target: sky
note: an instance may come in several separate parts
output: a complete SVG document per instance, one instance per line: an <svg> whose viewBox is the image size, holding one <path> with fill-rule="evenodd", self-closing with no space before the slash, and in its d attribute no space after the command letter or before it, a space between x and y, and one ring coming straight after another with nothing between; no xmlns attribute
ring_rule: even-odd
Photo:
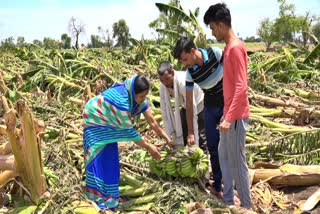
<svg viewBox="0 0 320 214"><path fill-rule="evenodd" d="M99 26L112 32L112 24L121 19L125 19L132 37L140 39L143 34L145 38L155 38L155 31L149 28L148 24L159 16L159 11L155 4L156 2L168 4L169 0L0 0L0 40L10 37L14 37L23 36L27 42L31 42L35 39L41 40L45 37L49 37L55 39L60 39L62 33L66 33L71 34L68 30L68 24L71 17L74 17L85 25L85 33L80 37L80 42L86 44L90 42L90 37L93 33L97 35ZM224 0L230 9L232 18L232 25L234 30L240 37L245 38L248 36L256 36L256 30L261 20L266 17L273 19L278 16L279 9L279 5L276 0ZM207 38L212 38L210 29L203 24L203 16L210 5L222 2L221 0L180 0L182 7L186 10L190 10L194 11L196 7L200 8L199 22L207 34ZM320 16L320 0L287 0L288 3L293 3L296 7L296 15L304 15L308 11L312 14Z"/></svg>

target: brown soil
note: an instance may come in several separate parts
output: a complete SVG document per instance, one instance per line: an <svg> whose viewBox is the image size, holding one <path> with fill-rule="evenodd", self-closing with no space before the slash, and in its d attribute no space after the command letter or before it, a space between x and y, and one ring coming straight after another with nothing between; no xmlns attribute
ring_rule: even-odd
<svg viewBox="0 0 320 214"><path fill-rule="evenodd" d="M320 188L320 185L315 185L317 186L307 186L293 187L295 186L288 187L284 187L280 189L287 197L292 203L294 205L285 211L278 209L271 213L280 214L289 214L294 213L294 206L300 204L297 202L307 200L310 196ZM320 213L320 204L318 201L318 204L312 210L308 212L303 212L306 214L306 213L311 214L316 214Z"/></svg>

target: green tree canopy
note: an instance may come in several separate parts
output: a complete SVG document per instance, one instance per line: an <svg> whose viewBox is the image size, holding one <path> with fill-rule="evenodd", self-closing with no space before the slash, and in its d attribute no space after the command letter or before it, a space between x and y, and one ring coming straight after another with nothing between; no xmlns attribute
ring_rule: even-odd
<svg viewBox="0 0 320 214"><path fill-rule="evenodd" d="M259 28L257 29L257 33L262 39L266 44L267 47L269 47L273 41L278 41L284 43L290 42L303 43L305 46L311 37L315 42L317 39L313 34L311 29L312 23L317 18L314 16L312 16L307 12L305 16L297 16L295 13L295 4L288 4L286 0L277 0L279 4L279 16L273 22L268 18L263 19L260 24Z"/></svg>
<svg viewBox="0 0 320 214"><path fill-rule="evenodd" d="M4 50L11 50L15 48L14 39L13 37L7 37L9 38L5 38L2 42L1 40L1 49Z"/></svg>
<svg viewBox="0 0 320 214"><path fill-rule="evenodd" d="M40 40L36 39L34 40L33 40L32 44L33 42L33 44L38 46L41 47L43 46L43 44Z"/></svg>
<svg viewBox="0 0 320 214"><path fill-rule="evenodd" d="M89 46L90 47L95 48L99 48L103 47L104 43L103 43L98 35L91 35L91 42Z"/></svg>
<svg viewBox="0 0 320 214"><path fill-rule="evenodd" d="M273 26L274 28L274 26L272 22L269 18L264 18L260 23L260 25L258 29L257 30L257 34L262 40L265 44L267 49L269 49L273 41L275 41L277 36L275 33Z"/></svg>
<svg viewBox="0 0 320 214"><path fill-rule="evenodd" d="M194 12L190 11L185 11L182 7L179 0L171 0L168 4L156 3L156 5L161 13L158 18L150 23L149 26L154 29L160 34L162 38L167 38L171 44L176 41L176 39L182 36L188 36L192 38L195 38L195 42L198 47L206 47L206 37L204 32L197 20L199 13L199 8L196 8Z"/></svg>
<svg viewBox="0 0 320 214"><path fill-rule="evenodd" d="M66 49L70 49L71 47L71 37L67 36L69 35L65 33L61 35L62 47L62 48Z"/></svg>
<svg viewBox="0 0 320 214"><path fill-rule="evenodd" d="M25 38L23 36L19 36L17 39L17 44L18 46L22 46L25 45Z"/></svg>
<svg viewBox="0 0 320 214"><path fill-rule="evenodd" d="M59 49L60 47L60 42L51 38L47 37L46 36L43 40L43 45L45 49Z"/></svg>
<svg viewBox="0 0 320 214"><path fill-rule="evenodd" d="M114 46L119 47L126 48L129 44L130 33L129 32L129 28L127 25L125 20L124 19L120 19L119 21L113 24L113 38L116 38L117 40L117 44Z"/></svg>

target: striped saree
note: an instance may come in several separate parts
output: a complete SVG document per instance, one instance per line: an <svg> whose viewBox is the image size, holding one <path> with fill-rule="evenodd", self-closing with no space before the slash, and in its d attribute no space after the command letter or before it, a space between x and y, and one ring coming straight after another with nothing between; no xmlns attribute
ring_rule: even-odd
<svg viewBox="0 0 320 214"><path fill-rule="evenodd" d="M96 203L102 209L113 209L117 207L119 202L119 185L120 169L117 142L122 141L137 141L141 140L141 136L134 130L133 125L130 118L146 111L148 107L147 101L141 104L136 104L134 97L134 82L136 75L127 80L123 84L118 84L108 89L101 94L89 100L85 106L83 113L83 117L84 135L83 135L86 178L86 186L85 190L88 198Z"/></svg>

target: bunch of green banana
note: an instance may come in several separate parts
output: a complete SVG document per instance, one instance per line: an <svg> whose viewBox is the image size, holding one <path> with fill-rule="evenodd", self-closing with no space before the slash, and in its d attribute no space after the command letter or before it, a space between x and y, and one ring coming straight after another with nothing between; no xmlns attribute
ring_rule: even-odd
<svg viewBox="0 0 320 214"><path fill-rule="evenodd" d="M185 157L181 159L177 162L177 171L178 175L180 175L182 177L191 177L192 173L193 175L194 170L194 166L191 161L188 157Z"/></svg>
<svg viewBox="0 0 320 214"><path fill-rule="evenodd" d="M165 170L167 174L171 176L175 176L177 174L177 170L176 163L177 159L174 157L169 157L167 161L164 163L166 163L165 166Z"/></svg>
<svg viewBox="0 0 320 214"><path fill-rule="evenodd" d="M161 150L160 152L161 156L160 160L156 160L151 158L152 159L148 159L149 161L149 165L150 171L156 174L157 176L162 177L166 175L166 163L165 158L167 157L168 151L169 150Z"/></svg>
<svg viewBox="0 0 320 214"><path fill-rule="evenodd" d="M200 147L194 146L190 147L189 146L188 154L191 160L196 161L198 161L200 159L205 158L205 155L203 151Z"/></svg>
<svg viewBox="0 0 320 214"><path fill-rule="evenodd" d="M149 159L149 165L150 171L161 177L169 176L176 177L185 177L196 178L204 176L208 169L208 161L207 157L203 151L203 150L196 146L188 147L184 147L171 150L161 150L161 159L159 160Z"/></svg>

